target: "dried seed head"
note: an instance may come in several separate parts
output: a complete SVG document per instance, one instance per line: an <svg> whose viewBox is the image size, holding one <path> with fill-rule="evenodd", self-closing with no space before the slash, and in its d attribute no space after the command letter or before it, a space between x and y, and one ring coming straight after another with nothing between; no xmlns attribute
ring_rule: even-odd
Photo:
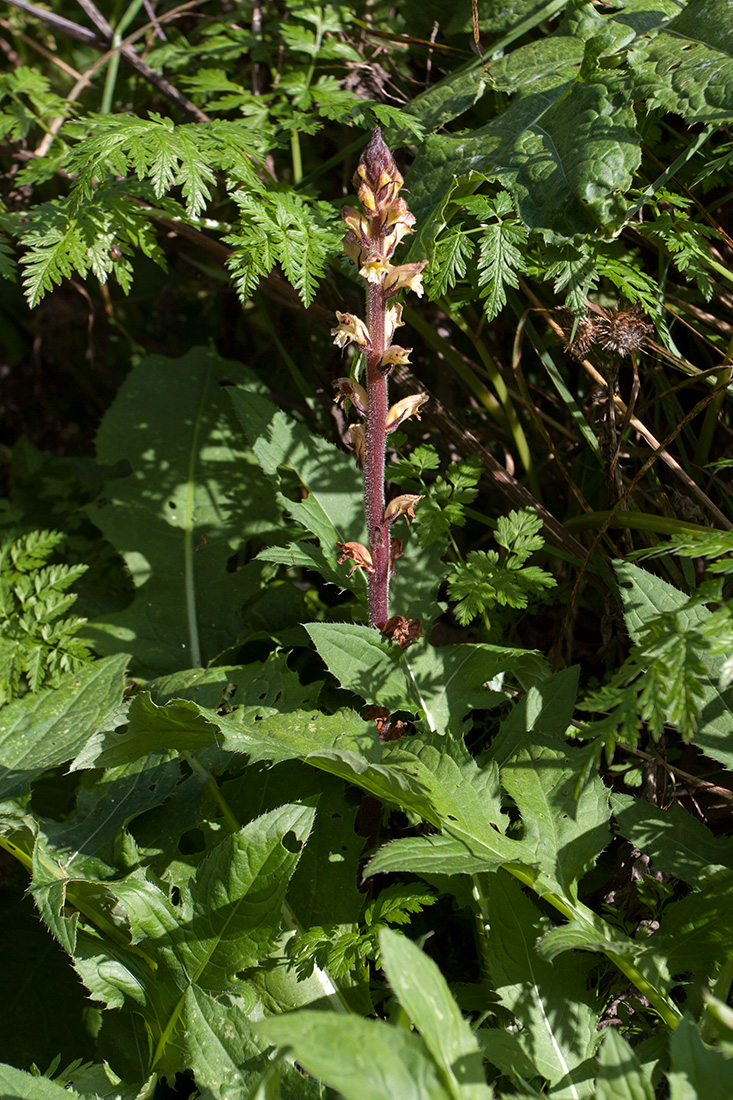
<svg viewBox="0 0 733 1100"><path fill-rule="evenodd" d="M629 309L612 311L606 317L600 318L597 323L598 341L605 350L615 352L624 357L628 356L634 351L640 348L648 337L654 332L653 326L645 319L640 307L636 305Z"/></svg>

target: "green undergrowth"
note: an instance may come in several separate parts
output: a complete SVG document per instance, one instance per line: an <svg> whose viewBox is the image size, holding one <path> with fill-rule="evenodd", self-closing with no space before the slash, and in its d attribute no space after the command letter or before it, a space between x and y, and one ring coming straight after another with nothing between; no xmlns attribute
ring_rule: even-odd
<svg viewBox="0 0 733 1100"><path fill-rule="evenodd" d="M733 705L729 207L733 184L733 39L725 0L586 2L331 4L302 0L189 7L129 3L108 12L114 36L79 39L10 5L0 33L13 41L0 82L0 273L7 278L0 314L8 388L0 460L6 493L0 512L0 913L4 996L0 1000L0 1096L22 1100L184 1100L510 1100L727 1100L733 1093L733 842L730 835ZM425 298L403 311L414 359L390 378L396 400L422 389L422 419L389 435L388 494L420 501L401 520L389 606L404 622L392 635L367 627L367 579L339 555L367 537L348 409L333 408L331 379L363 377L358 347L339 356L328 341L335 311L362 309L341 253L343 204L354 205L352 177L368 131L377 124L399 163L415 222L406 262L424 265ZM62 2L50 14L81 21L80 7Z"/></svg>

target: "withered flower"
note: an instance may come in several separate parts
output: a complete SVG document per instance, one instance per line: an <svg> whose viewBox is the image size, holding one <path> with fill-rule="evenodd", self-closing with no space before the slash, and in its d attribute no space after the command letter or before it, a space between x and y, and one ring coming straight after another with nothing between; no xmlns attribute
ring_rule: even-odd
<svg viewBox="0 0 733 1100"><path fill-rule="evenodd" d="M400 615L395 615L388 620L382 631L383 635L396 642L401 648L405 649L423 635L422 628L422 621L418 619L412 620Z"/></svg>
<svg viewBox="0 0 733 1100"><path fill-rule="evenodd" d="M370 552L361 544L357 542L350 542L344 543L338 542L336 545L342 549L342 555L338 560L338 564L342 564L349 560L353 563L348 575L351 576L356 569L360 568L364 569L366 573L373 573L373 565Z"/></svg>
<svg viewBox="0 0 733 1100"><path fill-rule="evenodd" d="M337 392L333 400L338 401L344 399L349 399L354 406L362 415L366 414L368 401L365 389L359 383L349 378L341 377L335 379L332 383Z"/></svg>

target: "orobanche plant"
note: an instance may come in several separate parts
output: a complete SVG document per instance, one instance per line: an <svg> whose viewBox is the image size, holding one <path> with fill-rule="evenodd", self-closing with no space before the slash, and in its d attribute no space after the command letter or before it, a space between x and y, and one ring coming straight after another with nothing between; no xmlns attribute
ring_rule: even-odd
<svg viewBox="0 0 733 1100"><path fill-rule="evenodd" d="M409 363L410 350L392 342L397 328L403 325L401 304L394 299L402 289L410 289L422 296L422 271L427 261L397 265L390 263L397 247L416 221L399 193L404 181L379 130L375 128L353 178L363 212L345 206L342 216L349 229L344 241L344 253L357 264L360 276L366 281L366 321L349 313L337 313L339 325L331 332L338 347L356 344L366 360L366 389L354 378L338 378L335 384L339 395L348 399L363 419L363 424L349 427L358 461L363 465L365 510L369 547L353 541L340 544L344 561L351 560L356 568L363 568L368 577L369 625L386 632L389 622L405 643L419 631L420 623L399 617L389 620L389 586L396 559L402 555L402 540L391 536L392 525L401 517L413 516L421 495L399 494L386 505L384 483L387 436L412 416L417 416L428 395L420 393L405 398L388 407L388 376L395 365Z"/></svg>

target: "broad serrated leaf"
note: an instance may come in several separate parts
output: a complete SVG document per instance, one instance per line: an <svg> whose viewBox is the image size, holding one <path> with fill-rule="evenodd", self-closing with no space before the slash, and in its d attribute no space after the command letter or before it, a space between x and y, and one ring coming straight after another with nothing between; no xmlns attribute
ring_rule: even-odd
<svg viewBox="0 0 733 1100"><path fill-rule="evenodd" d="M336 543L365 539L361 479L351 459L331 444L315 435L307 428L284 413L263 396L231 391L231 398L253 452L264 473L279 488L285 488L288 479L296 480L299 487L297 500L282 492L277 493L279 502L297 524L318 541L322 574L333 582L363 593L366 587L361 577L348 578L346 569L335 564L340 553ZM290 548L283 548L283 560L292 561Z"/></svg>
<svg viewBox="0 0 733 1100"><path fill-rule="evenodd" d="M598 1056L598 1072L595 1095L601 1100L654 1100L654 1091L650 1083L643 1074L641 1065L633 1049L618 1032L615 1028L607 1028Z"/></svg>
<svg viewBox="0 0 733 1100"><path fill-rule="evenodd" d="M458 178L474 173L497 177L514 195L522 221L528 228L551 230L564 237L596 231L601 227L607 232L621 228L626 206L618 197L632 184L632 174L641 160L633 110L612 88L612 82L600 74L591 81L575 81L573 71L580 44L568 36L548 40L561 59L552 65L545 89L536 85L537 62L535 45L522 60L522 92L501 116L469 135L428 138L407 179L415 195L411 207L418 219L432 219L438 203L442 210Z"/></svg>
<svg viewBox="0 0 733 1100"><path fill-rule="evenodd" d="M256 1024L256 1031L282 1048L291 1049L297 1062L309 1072L340 1092L346 1100L396 1100L451 1100L451 1095L441 1083L436 1066L422 1040L414 1034L378 1021L305 1010Z"/></svg>
<svg viewBox="0 0 733 1100"><path fill-rule="evenodd" d="M730 12L726 0L691 0L676 17L661 28L657 34L639 42L630 58L635 90L639 98L647 99L650 106L681 114L689 124L700 122L722 122L730 118L730 106L733 95L733 39L731 35Z"/></svg>
<svg viewBox="0 0 733 1100"><path fill-rule="evenodd" d="M616 562L615 567L624 604L625 621L633 642L640 643L647 624L663 613L676 613L677 628L683 641L688 633L692 635L713 613L700 606L683 609L689 597L665 581L631 563ZM733 751L730 746L733 733L733 685L721 690L720 673L725 657L712 653L712 647L703 648L693 639L689 644L691 656L703 666L705 671L701 681L696 681L696 689L699 693L698 715L694 741L701 751L729 768L733 767Z"/></svg>
<svg viewBox="0 0 733 1100"><path fill-rule="evenodd" d="M579 956L550 964L537 954L536 941L543 924L539 911L510 877L500 872L492 877L488 890L487 903L491 930L487 946L492 981L503 1003L514 1015L521 1028L515 1035L516 1042L543 1077L553 1084L569 1076L594 1052L598 1013L587 990L585 976L589 963L584 964Z"/></svg>
<svg viewBox="0 0 733 1100"><path fill-rule="evenodd" d="M463 1018L437 965L406 937L386 929L380 933L379 941L382 963L393 991L414 1026L420 1034L448 1085L451 1095L462 1100L491 1100L492 1093L486 1084L478 1045L469 1025Z"/></svg>
<svg viewBox="0 0 733 1100"><path fill-rule="evenodd" d="M717 837L701 822L676 802L664 809L653 805L643 799L622 795L611 795L611 802L618 830L632 844L651 859L654 872L671 874L694 886L703 881L709 869L722 866L733 870L733 840L727 837Z"/></svg>
<svg viewBox="0 0 733 1100"><path fill-rule="evenodd" d="M9 1065L0 1063L0 1089L4 1100L94 1100L94 1098L66 1088L64 1085L51 1080L47 1077L29 1073Z"/></svg>
<svg viewBox="0 0 733 1100"><path fill-rule="evenodd" d="M670 1040L670 1051L671 1065L668 1074L671 1100L698 1100L701 1096L707 1100L727 1100L733 1090L733 1060L722 1051L705 1045L695 1023L689 1018L683 1018Z"/></svg>
<svg viewBox="0 0 733 1100"><path fill-rule="evenodd" d="M296 1068L282 1062L275 1070L266 1052L268 1043L253 1033L248 1017L252 1015L256 1003L231 995L212 996L192 986L186 993L185 1017L186 1043L192 1068L199 1088L208 1090L208 1095L216 1100L250 1100L260 1084L271 1078L279 1079L279 1100L318 1100L324 1093L318 1082L299 1073Z"/></svg>
<svg viewBox="0 0 733 1100"><path fill-rule="evenodd" d="M125 610L100 618L85 629L99 649L133 653L137 666L153 676L209 661L244 633L240 610L246 598L259 593L259 575L256 564L231 573L227 564L244 541L278 522L269 490L237 432L222 383L243 380L246 388L258 392L262 386L241 366L204 349L194 349L178 361L155 356L138 363L126 380L98 433L97 448L101 461L113 463L125 460L132 466L131 476L110 483L107 497L90 508L90 516L124 557L136 587L135 599Z"/></svg>
<svg viewBox="0 0 733 1100"><path fill-rule="evenodd" d="M124 674L128 658L123 654L94 663L77 674L67 673L55 688L22 698L9 704L0 711L0 799L21 791L37 776L47 769L71 760L116 710L121 700L125 685Z"/></svg>
<svg viewBox="0 0 733 1100"><path fill-rule="evenodd" d="M610 840L608 824L610 813L608 792L599 776L594 776L576 797L574 778L580 766L572 759L578 751L559 747L549 739L541 739L534 735L501 768L501 782L520 810L524 826L523 841L533 853L537 866L560 884L567 896L577 898L578 881L593 864Z"/></svg>
<svg viewBox="0 0 733 1100"><path fill-rule="evenodd" d="M350 624L310 624L307 629L320 655L341 684L362 695L367 702L420 715L429 729L434 731L459 733L467 710L490 708L505 700L504 678L508 675L521 679L543 679L543 662L531 652L487 645L465 645L437 648L422 640L406 650L385 640L372 629Z"/></svg>

